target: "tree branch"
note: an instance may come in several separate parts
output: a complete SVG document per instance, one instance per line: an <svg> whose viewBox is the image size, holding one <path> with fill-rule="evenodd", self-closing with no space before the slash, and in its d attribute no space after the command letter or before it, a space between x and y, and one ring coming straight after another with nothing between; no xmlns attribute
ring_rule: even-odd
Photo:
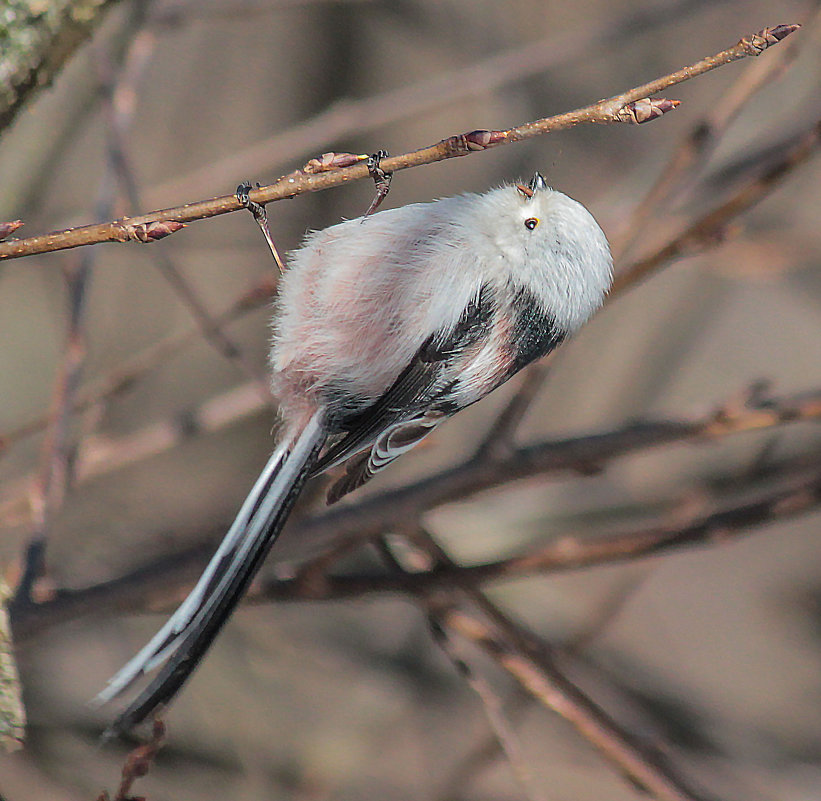
<svg viewBox="0 0 821 801"><path fill-rule="evenodd" d="M588 470L610 459L654 446L721 436L737 431L755 430L784 421L821 417L821 392L753 409L724 408L700 420L640 424L606 434L519 448L504 458L493 459L489 466L474 459L403 488L387 491L350 506L291 522L291 535L309 542L333 540L333 548L340 553L345 538L365 539L414 520L422 510L519 478L565 469ZM489 563L459 568L459 575L442 569L410 574L402 578L369 575L338 578L311 571L291 579L270 582L250 596L257 600L324 600L353 597L372 592L420 592L423 588L449 586L461 578L473 582L515 578L632 559L679 547L722 541L752 526L801 514L817 506L821 495L821 477L814 473L794 479L788 487L766 489L714 511L693 510L686 519L680 513L653 524L590 539L564 537L534 551ZM27 636L61 622L105 609L109 612L162 607L181 596L213 548L207 543L146 565L122 577L78 590L58 590L51 600L18 611L13 620L17 636Z"/></svg>
<svg viewBox="0 0 821 801"><path fill-rule="evenodd" d="M652 253L638 260L616 275L609 298L617 296L669 262L686 255L691 255L721 240L728 223L763 199L783 179L816 153L821 143L821 121L819 121L772 166L758 177L745 184L717 207L694 221L682 231Z"/></svg>
<svg viewBox="0 0 821 801"><path fill-rule="evenodd" d="M556 658L560 652L507 614L476 586L457 575L454 582L444 594L448 602L434 607L438 611L437 620L444 631L457 631L484 650L517 680L523 688L543 704L567 720L625 775L660 801L697 801L700 797L683 782L662 757L663 744L652 747L639 743L636 737L619 724L566 674ZM425 529L420 528L413 538L429 554L436 567L458 571L458 566ZM454 602L458 595L464 595L491 624L469 613ZM421 595L427 606L432 606L429 591Z"/></svg>
<svg viewBox="0 0 821 801"><path fill-rule="evenodd" d="M602 124L647 122L675 108L677 101L649 97L657 92L747 56L757 55L798 29L799 25L779 25L741 39L736 45L655 80L580 109L534 121L502 131L479 130L448 137L433 145L383 160L381 166L391 172L431 163L569 128L584 123ZM244 209L235 195L224 196L128 218L0 243L0 259L16 258L104 242L153 241L176 231L186 223ZM271 185L258 188L250 193L251 200L263 204L309 192L324 190L368 177L367 165L360 163L352 166L313 174L299 171L284 176Z"/></svg>
<svg viewBox="0 0 821 801"><path fill-rule="evenodd" d="M0 47L3 55L0 67L0 131L8 126L26 101L38 91L49 84L76 49L90 34L105 12L114 4L116 0L55 0L45 3L40 0L6 0L3 4L3 19L0 28Z"/></svg>
<svg viewBox="0 0 821 801"><path fill-rule="evenodd" d="M356 99L344 98L334 102L313 116L248 146L234 150L218 159L167 181L152 189L149 196L162 198L204 194L213 186L229 186L239 176L271 174L282 164L290 163L306 154L326 150L338 143L403 120L414 119L434 108L445 108L470 98L484 97L509 85L579 58L580 54L606 51L613 47L628 47L631 40L661 25L671 26L712 0L672 0L661 6L647 6L618 10L612 15L599 18L595 24L588 18L576 30L560 29L539 40L515 45L470 64L436 72L415 82Z"/></svg>
<svg viewBox="0 0 821 801"><path fill-rule="evenodd" d="M557 669L547 653L537 655L522 648L514 647L488 625L474 616L457 609L450 609L445 619L446 625L464 636L484 650L518 681L523 687L541 703L567 720L610 761L642 789L658 801L704 801L706 797L689 788L658 759L640 747L633 736L623 728L566 676ZM514 625L507 625L505 633L516 632Z"/></svg>

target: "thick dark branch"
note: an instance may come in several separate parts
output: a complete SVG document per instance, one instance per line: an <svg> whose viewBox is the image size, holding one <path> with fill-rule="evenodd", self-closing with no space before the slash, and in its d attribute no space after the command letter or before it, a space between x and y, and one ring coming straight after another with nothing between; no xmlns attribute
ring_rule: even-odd
<svg viewBox="0 0 821 801"><path fill-rule="evenodd" d="M296 579L270 581L249 597L249 601L333 600L359 597L377 592L414 593L452 587L456 583L482 584L491 581L523 578L633 560L689 547L721 544L750 533L756 527L791 518L816 509L821 502L821 473L794 481L790 487L761 490L754 496L705 514L694 514L685 520L679 513L646 528L600 536L594 538L563 536L538 549L502 560L456 568L440 568L402 576L356 575L341 577L326 577L321 581L307 584Z"/></svg>
<svg viewBox="0 0 821 801"><path fill-rule="evenodd" d="M420 527L411 537L426 552L436 567L456 571L455 580L450 586L432 594L429 589L417 596L432 613L443 633L458 632L487 652L531 694L543 704L566 719L624 775L660 801L699 801L702 797L690 789L662 755L665 749L663 743L644 744L615 720L571 679L561 665L568 657L508 615L479 588L458 573L458 566L427 531ZM464 598L491 624L465 609Z"/></svg>
<svg viewBox="0 0 821 801"><path fill-rule="evenodd" d="M734 406L725 406L700 418L652 421L631 424L617 430L556 441L547 441L517 449L506 447L494 448L495 430L489 449L482 446L474 458L402 490L391 491L384 496L386 504L402 504L403 514L412 514L414 502L425 509L521 478L565 470L587 473L603 468L610 459L646 448L706 437L718 437L740 431L777 426L781 423L818 418L821 414L821 393L811 392L782 398L749 397ZM79 483L173 448L197 433L217 431L264 407L255 385L247 384L211 398L188 410L183 418L176 417L150 424L141 430L120 438L87 436L74 466L75 480ZM22 524L31 514L29 493L30 477L24 477L0 499L0 520ZM374 503L381 508L380 495L344 509L344 515L354 514L353 523L344 523L343 534L357 531L356 515ZM335 525L343 525L336 517L341 511L319 517L332 520L323 530L327 536ZM378 525L367 527L366 536L379 533L382 529Z"/></svg>
<svg viewBox="0 0 821 801"><path fill-rule="evenodd" d="M472 460L403 488L388 491L346 507L292 522L290 530L294 537L310 543L369 537L406 524L424 509L523 477L570 469L588 472L611 459L651 447L724 435L736 431L759 429L785 421L821 417L821 392L751 409L724 409L701 420L636 424L614 432L558 442L548 442L517 449L508 456L484 461ZM483 565L460 568L460 575L474 582L517 577L625 560L694 544L708 544L753 525L806 512L817 505L821 478L814 475L785 488L762 490L753 498L684 520L680 515L647 528L590 539L562 538L537 551ZM88 615L104 607L108 612L152 608L169 605L181 597L212 549L206 544L148 565L120 578L79 590L59 590L52 600L21 610L14 620L17 636L26 636L65 620ZM334 578L311 571L311 577L272 582L253 597L280 600L345 598L372 592L418 591L431 586L450 586L457 577L448 571L434 570L402 577L360 576Z"/></svg>

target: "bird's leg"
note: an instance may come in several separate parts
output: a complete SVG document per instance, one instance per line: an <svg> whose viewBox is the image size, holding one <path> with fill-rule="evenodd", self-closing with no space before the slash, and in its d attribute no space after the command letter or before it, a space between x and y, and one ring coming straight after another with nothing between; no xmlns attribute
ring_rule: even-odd
<svg viewBox="0 0 821 801"><path fill-rule="evenodd" d="M392 172L387 171L382 169L380 165L381 161L388 156L388 152L384 150L380 150L367 158L367 165L369 173L374 182L376 189L376 194L364 217L371 215L378 208L389 192L392 176Z"/></svg>
<svg viewBox="0 0 821 801"><path fill-rule="evenodd" d="M249 193L253 187L249 182L244 182L237 187L236 196L239 202L242 206L250 211L264 236L281 275L285 270L284 263L274 242L269 229L266 209L263 205L250 199Z"/></svg>

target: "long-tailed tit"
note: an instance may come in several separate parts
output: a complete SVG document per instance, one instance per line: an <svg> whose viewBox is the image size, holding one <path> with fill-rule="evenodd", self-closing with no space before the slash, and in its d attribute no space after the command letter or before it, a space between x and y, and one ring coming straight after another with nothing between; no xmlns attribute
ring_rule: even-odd
<svg viewBox="0 0 821 801"><path fill-rule="evenodd" d="M278 535L306 479L345 461L346 473L330 488L329 503L357 488L458 411L482 398L533 360L545 355L580 327L602 303L611 283L612 263L607 240L593 217L581 204L548 187L538 172L528 185L508 185L480 194L468 194L403 207L344 222L313 234L292 255L281 285L271 358L274 391L279 400L283 423L279 443L196 587L154 638L110 682L99 698L102 702L117 696L144 673L162 665L158 675L112 725L110 733L123 733L171 700L191 674L238 603Z"/></svg>

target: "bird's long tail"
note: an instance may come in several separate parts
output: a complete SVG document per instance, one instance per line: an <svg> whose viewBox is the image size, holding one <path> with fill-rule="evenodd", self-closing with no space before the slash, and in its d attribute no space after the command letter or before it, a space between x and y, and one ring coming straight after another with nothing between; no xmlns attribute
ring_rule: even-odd
<svg viewBox="0 0 821 801"><path fill-rule="evenodd" d="M220 630L236 607L282 528L305 481L310 474L326 438L321 412L317 412L297 434L284 440L272 456L241 508L234 522L194 589L153 639L111 679L95 700L102 704L119 695L143 674L163 664L162 669L132 703L115 720L103 736L110 737L124 733L147 718L154 710L170 701L193 672Z"/></svg>

